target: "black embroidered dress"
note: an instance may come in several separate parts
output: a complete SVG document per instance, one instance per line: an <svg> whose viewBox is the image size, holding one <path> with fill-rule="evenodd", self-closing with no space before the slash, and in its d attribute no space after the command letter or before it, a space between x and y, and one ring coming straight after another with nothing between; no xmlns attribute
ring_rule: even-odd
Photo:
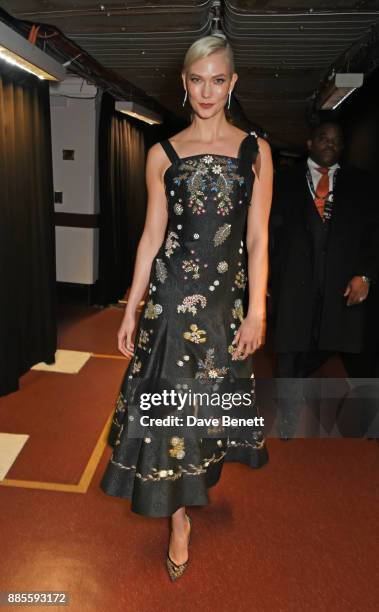
<svg viewBox="0 0 379 612"><path fill-rule="evenodd" d="M201 154L179 158L169 140L160 142L171 162L164 177L168 209L168 223L164 240L153 261L149 282L148 298L140 317L135 338L135 351L125 373L117 400L108 440L114 451L99 486L107 494L130 499L132 512L157 517L169 516L181 506L208 504L207 489L216 484L220 477L224 461L239 461L251 467L259 467L267 462L268 456L263 431L257 431L247 439L209 438L186 439L178 436L164 438L150 437L129 437L128 390L134 377L163 378L171 382L173 389L178 380L185 378L201 380L227 376L250 379L255 404L249 416L256 415L252 357L236 360L231 359L235 346L232 341L244 316L243 298L247 280L247 253L244 241L248 208L255 176L252 167L258 152L257 135L253 131L243 139L237 158L217 154Z"/></svg>

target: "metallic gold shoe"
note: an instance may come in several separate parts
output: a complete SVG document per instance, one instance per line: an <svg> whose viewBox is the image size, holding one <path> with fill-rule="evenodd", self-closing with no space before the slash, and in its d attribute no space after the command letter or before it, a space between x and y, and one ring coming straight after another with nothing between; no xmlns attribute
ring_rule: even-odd
<svg viewBox="0 0 379 612"><path fill-rule="evenodd" d="M173 581L182 576L188 565L188 558L186 562L179 565L173 562L170 557L167 551L166 563L167 569L170 577L172 581ZM190 543L191 539L192 521L190 517L186 514L186 516L190 524L190 530L188 538L188 546Z"/></svg>

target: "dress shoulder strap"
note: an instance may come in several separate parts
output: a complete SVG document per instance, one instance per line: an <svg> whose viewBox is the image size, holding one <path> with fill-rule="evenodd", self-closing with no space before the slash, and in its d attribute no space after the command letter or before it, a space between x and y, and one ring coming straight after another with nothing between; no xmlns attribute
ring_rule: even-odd
<svg viewBox="0 0 379 612"><path fill-rule="evenodd" d="M160 143L167 155L171 162L174 163L178 160L180 159L171 143L168 138L164 140L160 142Z"/></svg>
<svg viewBox="0 0 379 612"><path fill-rule="evenodd" d="M255 175L252 169L252 165L256 162L259 153L258 136L255 131L251 131L243 141L241 147L238 164L240 173L245 177L246 183L246 195L249 203L251 199L252 191L255 178Z"/></svg>
<svg viewBox="0 0 379 612"><path fill-rule="evenodd" d="M258 136L255 131L251 131L243 141L241 145L240 155L239 158L243 165L252 165L256 160L257 156L259 152L258 139L257 141Z"/></svg>

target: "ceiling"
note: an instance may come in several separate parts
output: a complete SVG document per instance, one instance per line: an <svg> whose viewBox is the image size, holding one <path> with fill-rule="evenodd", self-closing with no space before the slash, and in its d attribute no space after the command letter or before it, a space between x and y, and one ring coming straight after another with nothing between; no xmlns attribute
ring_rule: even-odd
<svg viewBox="0 0 379 612"><path fill-rule="evenodd" d="M368 50L376 44L379 22L379 0L220 0L144 0L115 1L102 4L89 0L0 0L1 7L18 19L55 26L105 67L113 71L142 90L176 115L188 116L182 105L183 92L180 74L184 52L194 40L211 32L213 27L220 23L234 50L236 67L239 77L235 91L235 96L248 119L265 129L275 145L295 148L302 147L306 134L306 123L314 94L333 66L354 71L363 70L367 73L379 65L379 55L367 62Z"/></svg>

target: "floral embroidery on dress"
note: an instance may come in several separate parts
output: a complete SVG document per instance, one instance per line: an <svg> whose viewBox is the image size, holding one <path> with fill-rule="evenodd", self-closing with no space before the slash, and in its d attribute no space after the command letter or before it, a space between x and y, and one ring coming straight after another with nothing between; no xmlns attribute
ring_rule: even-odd
<svg viewBox="0 0 379 612"><path fill-rule="evenodd" d="M191 208L194 214L202 214L206 212L204 204L204 200L208 197L204 195L204 191L203 193L198 186L195 193L195 189L198 181L191 181L192 193L191 199L189 200L188 207Z"/></svg>
<svg viewBox="0 0 379 612"><path fill-rule="evenodd" d="M144 317L150 319L155 319L162 313L163 309L161 305L159 304L155 304L154 305L153 300L149 300L146 305L145 311L144 313Z"/></svg>
<svg viewBox="0 0 379 612"><path fill-rule="evenodd" d="M235 344L230 344L228 347L228 353L229 353L233 356L237 349L237 343ZM240 354L239 353L237 359L240 360L244 360L244 357Z"/></svg>
<svg viewBox="0 0 379 612"><path fill-rule="evenodd" d="M228 367L216 367L214 362L215 354L215 348L209 348L206 352L206 356L204 360L198 360L198 366L201 370L195 373L195 379L206 379L211 378L211 379L226 375L228 371Z"/></svg>
<svg viewBox="0 0 379 612"><path fill-rule="evenodd" d="M126 398L124 396L122 391L120 391L117 398L115 407L118 412L121 411L125 411Z"/></svg>
<svg viewBox="0 0 379 612"><path fill-rule="evenodd" d="M193 294L184 298L182 304L177 306L177 312L190 312L194 315L198 314L197 313L197 308L195 304L199 302L203 309L206 307L207 301L206 297L202 295L198 294Z"/></svg>
<svg viewBox="0 0 379 612"><path fill-rule="evenodd" d="M152 331L154 330L146 330L141 328L137 346L143 350L147 350L146 346L150 340Z"/></svg>
<svg viewBox="0 0 379 612"><path fill-rule="evenodd" d="M142 366L142 363L138 358L134 361L132 371L133 374L136 373L140 371Z"/></svg>
<svg viewBox="0 0 379 612"><path fill-rule="evenodd" d="M209 198L205 194L207 191L213 195L213 200L217 201L217 214L223 215L228 215L233 208L232 196L235 182L241 185L245 182L245 178L236 173L236 164L228 156L218 156L218 161L214 163L214 156L210 155L206 155L196 159L190 158L181 160L178 170L181 172L173 181L179 186L183 180L187 187L189 194L189 201L188 205L193 214L202 215L206 210L205 202Z"/></svg>
<svg viewBox="0 0 379 612"><path fill-rule="evenodd" d="M156 271L156 275L158 279L161 283L164 283L168 275L166 266L163 260L159 258L157 258L155 263Z"/></svg>
<svg viewBox="0 0 379 612"><path fill-rule="evenodd" d="M185 454L185 449L184 438L173 436L170 441L172 446L173 447L168 450L170 456L175 458L180 459L184 458Z"/></svg>
<svg viewBox="0 0 379 612"><path fill-rule="evenodd" d="M185 339L197 344L203 343L206 342L206 331L198 328L197 324L194 323L190 325L190 331L183 332L183 336Z"/></svg>
<svg viewBox="0 0 379 612"><path fill-rule="evenodd" d="M120 426L115 443L115 447L119 445L120 445L121 441L121 436L124 428L124 424L122 423Z"/></svg>
<svg viewBox="0 0 379 612"><path fill-rule="evenodd" d="M245 288L247 280L246 274L243 268L241 268L236 274L234 283L235 283L238 288L243 289Z"/></svg>
<svg viewBox="0 0 379 612"><path fill-rule="evenodd" d="M234 303L234 307L232 310L233 317L236 319L238 318L242 323L244 314L243 308L243 304L241 299L236 299Z"/></svg>
<svg viewBox="0 0 379 612"><path fill-rule="evenodd" d="M196 279L200 278L199 271L199 264L198 264L192 259L188 260L183 260L182 264L182 268L183 268L185 272L192 272L192 279Z"/></svg>
<svg viewBox="0 0 379 612"><path fill-rule="evenodd" d="M213 173L217 174L221 174L222 172L222 167L219 165L214 165L212 168Z"/></svg>
<svg viewBox="0 0 379 612"><path fill-rule="evenodd" d="M253 439L253 442L249 442L246 440L241 441L239 440L227 440L227 448L232 447L244 447L251 448L257 450L264 448L265 444L265 438L263 432L257 433L253 432L251 435Z"/></svg>
<svg viewBox="0 0 379 612"><path fill-rule="evenodd" d="M149 296L154 292L156 291L156 286L152 283L150 283L149 286L149 290L148 294Z"/></svg>
<svg viewBox="0 0 379 612"><path fill-rule="evenodd" d="M170 231L166 239L165 246L165 253L167 257L170 257L173 253L175 248L176 249L180 245L179 241L179 237L177 233L173 231Z"/></svg>
<svg viewBox="0 0 379 612"><path fill-rule="evenodd" d="M231 230L231 224L224 223L226 224L221 225L216 232L214 237L213 238L214 245L217 246L221 245L226 239L230 234Z"/></svg>
<svg viewBox="0 0 379 612"><path fill-rule="evenodd" d="M179 215L183 214L184 209L182 204L178 202L174 204L174 210L175 214Z"/></svg>
<svg viewBox="0 0 379 612"><path fill-rule="evenodd" d="M211 457L205 458L197 465L190 463L185 468L180 465L178 466L177 470L169 469L159 469L154 467L149 471L151 472L144 475L139 472L135 472L135 476L145 482L149 481L172 480L176 480L180 478L184 475L197 476L206 473L207 469L206 468L212 463L216 463L222 460L226 454L226 450L220 450L220 452L217 456L214 452ZM114 460L112 452L111 461L112 464L124 470L136 470L136 465L125 465Z"/></svg>
<svg viewBox="0 0 379 612"><path fill-rule="evenodd" d="M223 273L227 271L229 267L227 262L225 261L220 261L217 265L217 270L219 273Z"/></svg>
<svg viewBox="0 0 379 612"><path fill-rule="evenodd" d="M126 399L123 394L122 390L120 390L118 396L116 400L115 409L113 417L113 423L118 427L120 427L121 423L122 422L120 422L125 412L126 408Z"/></svg>

